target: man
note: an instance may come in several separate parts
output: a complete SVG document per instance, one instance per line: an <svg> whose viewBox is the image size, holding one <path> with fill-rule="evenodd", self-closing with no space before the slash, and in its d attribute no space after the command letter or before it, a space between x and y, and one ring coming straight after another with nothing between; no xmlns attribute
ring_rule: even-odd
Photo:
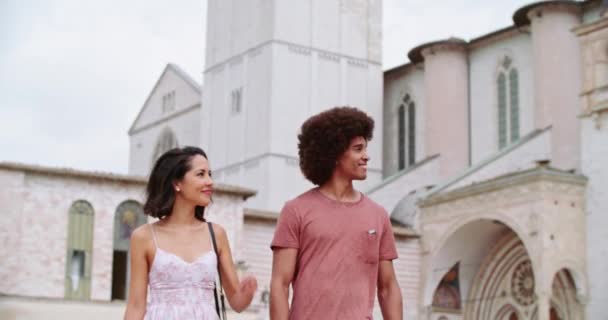
<svg viewBox="0 0 608 320"><path fill-rule="evenodd" d="M273 261L270 298L270 319L277 320L371 319L376 287L383 316L386 320L402 319L402 297L395 275L392 261L398 257L388 213L383 208L353 188L353 180L364 180L367 175L367 143L371 140L374 124L373 120L363 112L351 107L337 107L309 118L302 126L298 144L301 170L306 178L318 186L287 202L281 212L271 246L273 253ZM293 299L290 307L288 300L290 283L293 287Z"/></svg>

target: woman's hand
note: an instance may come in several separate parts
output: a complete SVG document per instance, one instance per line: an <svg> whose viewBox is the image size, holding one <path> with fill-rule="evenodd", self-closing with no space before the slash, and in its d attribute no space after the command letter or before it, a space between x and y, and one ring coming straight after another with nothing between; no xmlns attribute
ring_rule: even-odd
<svg viewBox="0 0 608 320"><path fill-rule="evenodd" d="M240 297L245 304L248 305L250 304L254 296L257 289L257 282L256 278L252 275L246 275L240 282L238 290Z"/></svg>
<svg viewBox="0 0 608 320"><path fill-rule="evenodd" d="M225 292L228 302L234 311L241 312L247 308L251 303L257 289L257 281L255 277L251 275L246 276L239 281L227 237L225 231L221 226L215 224L213 225L217 240L219 255L219 263L222 280L222 285Z"/></svg>

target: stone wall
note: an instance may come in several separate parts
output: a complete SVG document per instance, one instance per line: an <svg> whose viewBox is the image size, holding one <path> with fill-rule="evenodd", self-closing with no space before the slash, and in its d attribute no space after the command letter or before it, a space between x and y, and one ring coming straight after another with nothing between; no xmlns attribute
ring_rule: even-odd
<svg viewBox="0 0 608 320"><path fill-rule="evenodd" d="M109 301L111 297L114 218L117 207L126 200L133 200L141 204L144 200L145 180L128 176L104 174L1 163L0 168L0 209L5 217L0 224L0 259L3 263L0 267L0 294L35 297L63 298L66 264L68 224L68 213L71 205L78 200L84 200L92 205L94 212L94 222L91 287L91 300ZM243 214L242 202L253 193L240 189L221 185L216 187L213 205L209 209L208 216L210 220L221 224L227 231L236 259L240 256Z"/></svg>

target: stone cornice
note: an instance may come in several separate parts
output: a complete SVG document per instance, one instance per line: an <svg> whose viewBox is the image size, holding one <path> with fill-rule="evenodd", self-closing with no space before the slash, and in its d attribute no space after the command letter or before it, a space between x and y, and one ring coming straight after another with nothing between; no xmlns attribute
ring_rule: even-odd
<svg viewBox="0 0 608 320"><path fill-rule="evenodd" d="M147 177L104 172L95 172L80 170L69 168L57 168L19 163L5 162L0 162L0 170L19 171L26 173L32 173L36 174L80 179L91 180L105 181L132 184L144 188L147 182ZM248 198L255 195L257 192L251 189L230 185L215 183L214 190L220 193L236 195Z"/></svg>
<svg viewBox="0 0 608 320"><path fill-rule="evenodd" d="M381 61L378 61L361 57L357 57L310 46L303 45L283 40L275 39L262 42L256 46L243 51L223 60L217 62L205 68L203 74L214 72L222 68L227 64L234 60L249 54L253 53L257 55L264 48L273 45L279 45L289 48L287 49L298 51L299 53L308 54L315 53L321 56L327 57L329 56L339 59L346 59L347 61L356 62L381 66Z"/></svg>
<svg viewBox="0 0 608 320"><path fill-rule="evenodd" d="M251 219L269 221L273 222L277 220L280 214L279 212L263 210L254 209L248 208L244 208L244 218L247 219Z"/></svg>
<svg viewBox="0 0 608 320"><path fill-rule="evenodd" d="M393 232L395 236L399 237L410 238L420 238L420 234L415 230L411 228L407 227L400 226L393 224L392 227Z"/></svg>
<svg viewBox="0 0 608 320"><path fill-rule="evenodd" d="M601 29L608 27L608 19L607 17L603 17L598 20L593 22L581 25L574 28L572 30L576 35L580 37Z"/></svg>
<svg viewBox="0 0 608 320"><path fill-rule="evenodd" d="M569 11L577 13L581 11L581 7L579 2L568 0L555 0L553 1L541 1L527 5L519 9L514 13L513 18L514 24L517 26L522 26L530 24L530 15L534 15L540 10L545 10L547 9L559 11Z"/></svg>
<svg viewBox="0 0 608 320"><path fill-rule="evenodd" d="M459 38L450 38L445 40L435 41L423 44L416 47L409 51L408 56L412 63L417 63L422 62L427 55L442 51L454 50L465 51L467 50L467 42Z"/></svg>
<svg viewBox="0 0 608 320"><path fill-rule="evenodd" d="M486 193L535 182L551 182L581 186L585 186L587 182L587 178L583 176L559 170L544 166L539 167L519 172L508 174L482 182L460 188L444 193L440 193L419 201L418 204L421 208L429 207L443 203L476 195Z"/></svg>

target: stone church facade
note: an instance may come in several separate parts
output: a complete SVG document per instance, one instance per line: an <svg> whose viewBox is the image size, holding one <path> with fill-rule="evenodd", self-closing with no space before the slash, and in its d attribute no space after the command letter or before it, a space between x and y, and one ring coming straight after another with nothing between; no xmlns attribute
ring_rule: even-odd
<svg viewBox="0 0 608 320"><path fill-rule="evenodd" d="M206 62L203 87L173 64L167 65L130 129L129 175L123 176L67 171L7 163L0 168L5 210L11 218L2 224L5 248L23 246L20 257L3 248L0 293L11 296L45 297L73 301L68 289L76 288L77 299L107 301L122 299L114 294L115 278L128 279L126 271L113 273L119 260L129 251L115 250L128 243L128 238L119 238L120 220L138 224L137 215L121 218L141 203L144 179L157 155L174 146L197 145L208 151L221 197L211 208L210 218L226 226L241 270L258 276L259 292L244 319L265 319L271 264L270 242L282 203L312 186L299 174L296 135L302 121L313 114L336 105L353 105L363 109L376 119L376 130L370 146L371 176L358 187L390 212L400 258L393 263L404 295L404 318L439 320L466 319L604 319L608 313L608 249L608 216L608 69L608 16L601 0L532 2L513 13L513 24L468 41L455 38L421 44L408 52L409 62L384 72L381 68L381 0L307 0L285 3L279 1L209 0ZM86 226L93 220L93 236L86 245L69 231L73 212L88 212L95 207L94 217L74 222ZM44 250L22 228L33 221L48 232ZM72 268L84 265L85 285L73 286ZM36 258L46 267L29 270L21 261ZM63 193L47 199L38 194L59 188ZM28 216L47 207L46 221ZM34 290L36 280L44 275L48 280Z"/></svg>

